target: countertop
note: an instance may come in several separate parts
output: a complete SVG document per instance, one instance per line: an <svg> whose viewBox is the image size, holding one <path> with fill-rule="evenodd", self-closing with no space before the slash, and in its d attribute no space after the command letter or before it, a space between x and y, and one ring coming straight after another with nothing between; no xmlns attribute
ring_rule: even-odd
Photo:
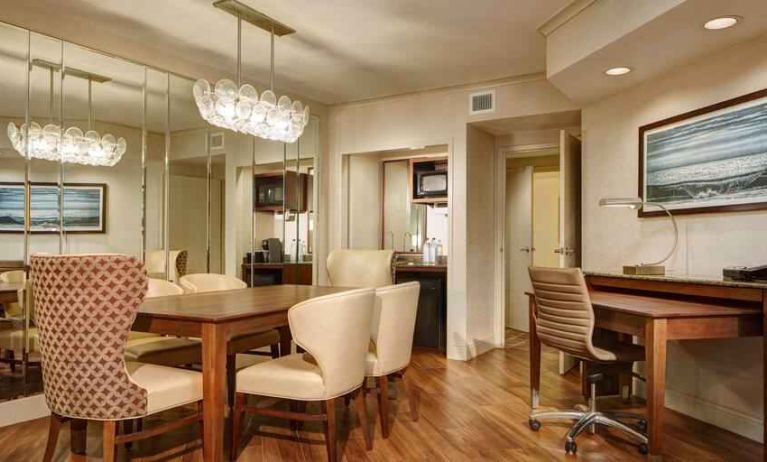
<svg viewBox="0 0 767 462"><path fill-rule="evenodd" d="M584 275L596 277L605 277L654 281L672 282L702 284L746 288L767 289L767 282L756 282L736 281L726 280L720 277L705 276L681 274L653 275L627 275L617 272L589 271L584 271Z"/></svg>
<svg viewBox="0 0 767 462"><path fill-rule="evenodd" d="M399 262L394 264L395 271L402 272L418 272L447 273L447 265L443 263L432 263L414 262Z"/></svg>

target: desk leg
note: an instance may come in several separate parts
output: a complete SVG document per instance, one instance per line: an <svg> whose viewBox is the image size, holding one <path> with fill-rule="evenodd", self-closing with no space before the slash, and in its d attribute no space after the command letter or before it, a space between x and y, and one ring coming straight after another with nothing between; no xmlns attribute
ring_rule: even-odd
<svg viewBox="0 0 767 462"><path fill-rule="evenodd" d="M645 340L647 387L647 409L649 452L651 457L661 456L663 431L663 417L665 398L666 357L667 341L667 319L648 319L645 324Z"/></svg>
<svg viewBox="0 0 767 462"><path fill-rule="evenodd" d="M227 338L225 326L209 323L211 324L203 324L202 331L203 392L203 459L207 462L222 462L224 458L224 435L226 400L226 386Z"/></svg>
<svg viewBox="0 0 767 462"><path fill-rule="evenodd" d="M529 328L530 372L531 406L533 410L538 408L539 404L540 377L541 359L541 345L537 335L535 320L535 314L536 306L534 296L529 296Z"/></svg>

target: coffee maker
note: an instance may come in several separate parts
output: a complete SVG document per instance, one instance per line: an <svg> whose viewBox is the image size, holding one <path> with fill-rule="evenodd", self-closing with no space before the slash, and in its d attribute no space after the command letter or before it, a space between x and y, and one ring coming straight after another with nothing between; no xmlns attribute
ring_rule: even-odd
<svg viewBox="0 0 767 462"><path fill-rule="evenodd" d="M283 262L283 253L282 242L277 238L270 238L262 240L262 248L265 252L266 256L266 261L270 263L279 263Z"/></svg>

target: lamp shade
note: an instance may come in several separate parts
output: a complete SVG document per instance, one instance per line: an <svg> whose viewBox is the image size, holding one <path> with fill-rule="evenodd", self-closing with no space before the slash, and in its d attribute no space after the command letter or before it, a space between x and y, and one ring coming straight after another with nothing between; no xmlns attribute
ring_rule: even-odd
<svg viewBox="0 0 767 462"><path fill-rule="evenodd" d="M641 199L637 197L629 198L615 198L609 197L600 199L599 206L606 207L623 207L635 209L638 209L642 207L644 203Z"/></svg>

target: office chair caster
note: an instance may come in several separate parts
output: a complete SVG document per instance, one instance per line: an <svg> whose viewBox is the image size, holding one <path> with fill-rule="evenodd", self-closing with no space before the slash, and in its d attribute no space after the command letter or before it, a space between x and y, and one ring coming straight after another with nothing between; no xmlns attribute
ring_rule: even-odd
<svg viewBox="0 0 767 462"><path fill-rule="evenodd" d="M540 421L539 420L530 418L532 419L529 419L528 423L530 427L533 431L537 431L540 429L541 425Z"/></svg>
<svg viewBox="0 0 767 462"><path fill-rule="evenodd" d="M643 418L639 420L637 426L638 430L644 434L646 434L648 429L648 427L647 420Z"/></svg>
<svg viewBox="0 0 767 462"><path fill-rule="evenodd" d="M566 454L571 454L575 455L577 451L577 445L575 441L566 441L565 446L565 447Z"/></svg>
<svg viewBox="0 0 767 462"><path fill-rule="evenodd" d="M647 455L649 452L649 448L647 444L643 443L641 443L638 447L639 452L643 455Z"/></svg>

